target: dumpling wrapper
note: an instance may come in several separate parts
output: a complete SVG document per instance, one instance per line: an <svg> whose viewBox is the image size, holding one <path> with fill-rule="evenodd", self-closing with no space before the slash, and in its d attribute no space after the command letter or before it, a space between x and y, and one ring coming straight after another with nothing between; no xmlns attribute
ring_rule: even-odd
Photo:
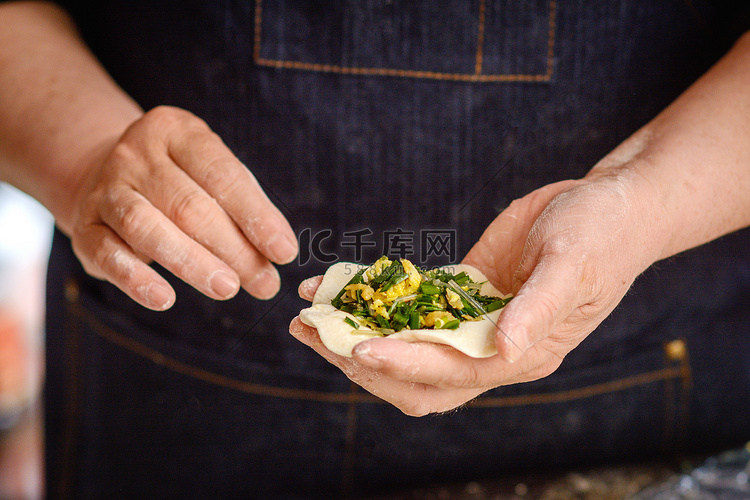
<svg viewBox="0 0 750 500"><path fill-rule="evenodd" d="M332 266L327 270L321 283L314 296L311 307L302 310L299 316L303 323L317 329L322 342L332 352L347 357L351 357L353 348L359 343L375 337L383 337L379 333L365 326L355 329L343 320L348 317L357 322L353 316L332 306L331 302L357 271L359 266L351 263L340 262ZM491 357L497 353L495 342L496 323L502 309L490 313L476 321L462 321L456 330L442 329L422 329L414 330L404 329L387 337L410 342L425 341L448 345L469 356L477 358ZM503 298L507 297L490 284L482 273L472 266L458 264L445 268L454 275L464 271L474 282L483 283L480 294Z"/></svg>

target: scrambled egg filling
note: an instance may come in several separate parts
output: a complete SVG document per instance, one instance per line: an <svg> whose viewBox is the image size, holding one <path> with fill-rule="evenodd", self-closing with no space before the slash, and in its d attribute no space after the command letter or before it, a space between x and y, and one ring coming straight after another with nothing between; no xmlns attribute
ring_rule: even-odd
<svg viewBox="0 0 750 500"><path fill-rule="evenodd" d="M416 267L407 259L392 260L383 256L370 266L360 270L331 302L335 307L351 314L357 321L347 317L346 322L356 329L363 326L379 331L385 336L405 328L412 329L430 328L437 329L456 329L461 321L476 321L485 314L504 306L508 299L480 295L481 284L474 282L464 271L455 275L440 269L429 271Z"/></svg>
<svg viewBox="0 0 750 500"><path fill-rule="evenodd" d="M384 292L379 291L375 293L373 297L381 300L385 303L391 303L398 298L413 294L418 291L422 280L420 273L411 262L405 259L400 259L407 276Z"/></svg>

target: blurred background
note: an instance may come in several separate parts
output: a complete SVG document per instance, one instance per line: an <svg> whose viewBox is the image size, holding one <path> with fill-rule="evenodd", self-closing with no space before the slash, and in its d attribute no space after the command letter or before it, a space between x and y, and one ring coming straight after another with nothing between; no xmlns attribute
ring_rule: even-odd
<svg viewBox="0 0 750 500"><path fill-rule="evenodd" d="M41 389L43 377L45 278L53 227L53 218L41 205L23 193L8 185L0 183L0 499L34 499L43 497L43 432L41 402Z"/></svg>

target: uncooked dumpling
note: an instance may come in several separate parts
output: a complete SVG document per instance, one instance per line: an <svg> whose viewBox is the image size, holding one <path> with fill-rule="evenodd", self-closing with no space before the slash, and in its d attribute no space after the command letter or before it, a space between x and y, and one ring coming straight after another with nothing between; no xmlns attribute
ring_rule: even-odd
<svg viewBox="0 0 750 500"><path fill-rule="evenodd" d="M397 331L378 327L370 320L336 308L331 304L351 281L354 274L362 266L342 262L331 266L327 271L313 299L312 306L301 311L300 320L307 325L316 328L324 345L333 352L350 358L355 345L371 338L384 336L384 331L391 338L412 342L417 341L433 342L448 345L472 357L479 358L489 357L497 353L495 342L496 323L502 309L498 309L473 319L464 314L467 320L461 319L457 327L452 329L438 328L433 324L430 328L424 327L425 312L418 328L405 327ZM461 264L442 268L453 275L464 273L471 279L473 293L484 296L508 300L508 296L502 294L492 286L481 272L471 266ZM384 304L377 306L393 310L393 303L409 303L409 299L415 302L422 289L417 282L412 282L419 290L403 288L399 293L379 292ZM360 273L363 277L362 285L349 287L352 302L356 296L363 303L362 292L367 293L368 275L378 274L372 272ZM401 280L405 287L410 286L407 278L413 278L413 273L409 274L411 263L402 259L402 270L407 276ZM451 289L452 304L460 305L455 292ZM373 308L372 291L368 305ZM464 299L467 309L472 307ZM390 302L383 295L390 295ZM393 284L389 290L395 290ZM465 292L460 297L467 297ZM455 288L456 282L450 285ZM372 269L377 263L367 269ZM423 282L426 276L422 274Z"/></svg>

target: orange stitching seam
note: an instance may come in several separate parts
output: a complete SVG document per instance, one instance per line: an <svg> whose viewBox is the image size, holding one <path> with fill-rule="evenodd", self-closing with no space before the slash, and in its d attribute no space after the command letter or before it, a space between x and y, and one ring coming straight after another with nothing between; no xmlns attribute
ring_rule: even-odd
<svg viewBox="0 0 750 500"><path fill-rule="evenodd" d="M262 39L261 35L262 13L262 0L256 0L255 23L255 46L253 52L254 63L259 66L280 69L288 69L337 74L363 76L383 76L484 83L489 82L497 83L504 82L547 82L551 80L553 72L556 29L555 19L557 7L556 0L549 0L549 17L547 61L546 73L541 74L481 74L481 68L483 57L483 50L481 46L477 46L477 59L475 65L475 73L452 73L418 70L409 70L390 68L341 66L337 65L285 60L269 59L261 57L260 50ZM484 40L484 10L485 0L481 0L480 9L480 41L483 46Z"/></svg>
<svg viewBox="0 0 750 500"><path fill-rule="evenodd" d="M106 326L88 315L84 315L81 306L76 304L73 308L77 316L86 321L98 335L114 344L119 346L158 365L162 366L175 372L212 384L246 393L262 396L333 403L347 403L353 400L360 402L370 402L379 401L373 396L366 394L330 393L300 389L291 389L258 384L235 379L184 363L178 360L166 356L161 353Z"/></svg>
<svg viewBox="0 0 750 500"><path fill-rule="evenodd" d="M556 0L550 0L549 5L549 18L548 41L547 68L546 76L547 80L551 79L553 71L554 65L555 40L556 34L556 20L557 4Z"/></svg>
<svg viewBox="0 0 750 500"><path fill-rule="evenodd" d="M687 348L687 342L684 340L686 347L685 355L680 362L680 376L682 381L681 392L681 399L679 411L680 412L676 430L681 443L684 440L688 430L690 414L690 396L692 391L693 381L692 368L691 370L689 350Z"/></svg>
<svg viewBox="0 0 750 500"><path fill-rule="evenodd" d="M475 407L505 407L535 404L542 404L559 403L596 396L608 393L619 391L638 386L678 377L680 373L678 368L672 369L662 369L633 376L580 388L554 393L518 396L514 397L483 397L468 404Z"/></svg>
<svg viewBox="0 0 750 500"><path fill-rule="evenodd" d="M475 69L475 75L479 75L482 73L483 57L484 36L485 28L485 4L486 0L480 0L478 29L478 36Z"/></svg>
<svg viewBox="0 0 750 500"><path fill-rule="evenodd" d="M674 442L675 428L675 410L676 404L675 383L675 379L671 379L666 383L664 385L664 395L663 418L664 423L663 436L664 440L662 446L665 449L662 451L667 451ZM664 360L665 367L671 366L668 358L665 353Z"/></svg>
<svg viewBox="0 0 750 500"><path fill-rule="evenodd" d="M74 323L70 314L65 314L64 322L67 336L65 340L64 365L65 371L65 383L64 390L67 403L64 410L62 426L63 430L60 446L61 462L54 467L60 466L59 473L60 477L56 493L58 498L70 498L74 481L75 453L82 423L81 394L82 389L80 377L81 369L81 347L82 337L80 329Z"/></svg>
<svg viewBox="0 0 750 500"><path fill-rule="evenodd" d="M106 326L90 315L83 314L83 308L78 304L71 304L71 312L88 323L95 333L106 340L150 361L173 371L208 383L254 395L280 398L344 404L351 403L373 403L386 404L386 402L369 394L352 392L344 393L333 393L269 386L235 379L184 363L166 356L159 352ZM674 367L649 372L613 381L555 393L500 397L481 397L467 404L468 407L493 408L537 404L559 403L577 399L586 398L673 378L684 376L684 367Z"/></svg>
<svg viewBox="0 0 750 500"><path fill-rule="evenodd" d="M665 402L664 411L665 415L664 448L674 447L681 448L688 426L690 403L690 395L692 387L692 373L686 339L679 338L674 341L665 344L664 362L666 366L671 366L679 374L665 386ZM668 347L673 342L678 342L682 343L684 350L677 359L669 354ZM677 381L681 382L678 389L675 385ZM675 362L679 363L676 367Z"/></svg>
<svg viewBox="0 0 750 500"><path fill-rule="evenodd" d="M254 21L255 25L254 41L253 56L254 61L257 61L261 59L260 55L261 37L262 11L262 0L257 0L256 3L255 13L255 17Z"/></svg>
<svg viewBox="0 0 750 500"><path fill-rule="evenodd" d="M342 475L341 492L343 497L350 497L354 488L354 481L355 473L354 468L356 460L356 450L358 446L356 441L357 427L357 401L356 397L359 392L359 386L353 382L350 382L350 401L348 405L346 421L344 461L342 469Z"/></svg>

